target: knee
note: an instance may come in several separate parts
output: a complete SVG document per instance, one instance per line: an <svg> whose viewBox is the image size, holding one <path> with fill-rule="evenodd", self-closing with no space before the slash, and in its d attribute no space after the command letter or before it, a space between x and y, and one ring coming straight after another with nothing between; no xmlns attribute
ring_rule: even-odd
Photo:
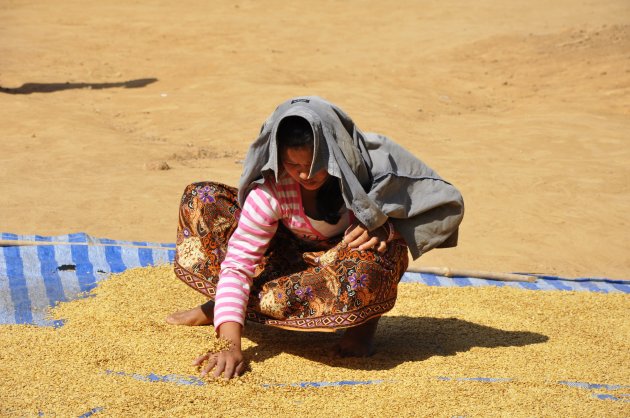
<svg viewBox="0 0 630 418"><path fill-rule="evenodd" d="M182 202L186 200L186 201L190 201L194 197L198 196L200 191L207 187L209 188L212 183L208 182L196 182L187 185L184 189L182 196Z"/></svg>
<svg viewBox="0 0 630 418"><path fill-rule="evenodd" d="M379 274L391 273L393 271L405 271L408 265L408 261L406 249L399 246L392 245L387 248L385 252L381 253L374 249L359 250L357 249L349 249L341 256L347 262L354 265L354 270L359 271L363 270Z"/></svg>

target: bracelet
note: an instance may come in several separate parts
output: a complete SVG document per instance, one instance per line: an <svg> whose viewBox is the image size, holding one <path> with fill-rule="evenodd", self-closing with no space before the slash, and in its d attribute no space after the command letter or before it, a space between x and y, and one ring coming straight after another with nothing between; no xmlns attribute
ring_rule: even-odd
<svg viewBox="0 0 630 418"><path fill-rule="evenodd" d="M395 230L393 225L389 220L380 227L384 227L387 234L386 242L391 242L394 238L395 234Z"/></svg>

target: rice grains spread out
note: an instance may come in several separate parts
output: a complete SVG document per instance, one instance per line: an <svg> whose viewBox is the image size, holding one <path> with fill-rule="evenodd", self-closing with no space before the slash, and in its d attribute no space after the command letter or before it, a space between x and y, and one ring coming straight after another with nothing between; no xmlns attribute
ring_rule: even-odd
<svg viewBox="0 0 630 418"><path fill-rule="evenodd" d="M228 382L200 380L192 362L200 353L224 349L214 337L213 327L176 327L164 323L166 314L200 304L205 300L176 279L169 265L152 268L133 269L102 282L90 297L61 304L52 311L54 317L66 320L61 328L9 325L0 326L0 416L79 416L90 412L106 416L294 416L298 415L345 416L629 416L630 337L630 301L627 295L550 291L526 291L506 287L464 288L444 288L402 283L396 308L382 319L376 337L377 354L367 359L330 359L326 351L339 339L340 333L300 333L247 324L242 348L251 368L244 376ZM373 382L369 384L304 388L290 384L302 382L337 382L342 381ZM582 384L568 384L560 382L586 382L613 385L587 388Z"/></svg>

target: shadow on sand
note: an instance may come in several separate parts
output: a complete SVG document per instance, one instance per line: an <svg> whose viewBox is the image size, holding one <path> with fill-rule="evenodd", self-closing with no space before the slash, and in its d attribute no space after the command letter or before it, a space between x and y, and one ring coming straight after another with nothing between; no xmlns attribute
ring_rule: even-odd
<svg viewBox="0 0 630 418"><path fill-rule="evenodd" d="M15 88L7 88L0 86L0 92L8 94L18 94L47 93L51 93L65 90L78 89L92 89L96 90L112 88L142 88L159 80L155 78L145 78L141 79L131 80L122 82L102 83L72 83L68 82L64 83L26 83L19 87Z"/></svg>
<svg viewBox="0 0 630 418"><path fill-rule="evenodd" d="M293 332L248 322L244 336L258 345L244 350L245 357L254 361L262 362L284 352L328 365L363 370L389 370L406 361L422 361L434 356L450 356L467 351L474 347L518 347L546 342L549 338L542 334L524 331L507 331L453 318L410 317L404 316L390 317L386 316L381 318L375 339L376 354L369 358L332 359L328 352L341 337L342 333Z"/></svg>

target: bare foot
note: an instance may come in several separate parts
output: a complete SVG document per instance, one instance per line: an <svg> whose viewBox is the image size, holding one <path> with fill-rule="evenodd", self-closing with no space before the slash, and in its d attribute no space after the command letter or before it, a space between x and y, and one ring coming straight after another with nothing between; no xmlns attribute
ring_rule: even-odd
<svg viewBox="0 0 630 418"><path fill-rule="evenodd" d="M373 338L377 328L380 317L376 317L361 325L347 329L339 342L333 349L333 357L368 357L374 354Z"/></svg>
<svg viewBox="0 0 630 418"><path fill-rule="evenodd" d="M201 326L204 325L211 325L213 322L214 301L209 301L205 303L189 310L176 312L166 317L166 322L172 325Z"/></svg>

